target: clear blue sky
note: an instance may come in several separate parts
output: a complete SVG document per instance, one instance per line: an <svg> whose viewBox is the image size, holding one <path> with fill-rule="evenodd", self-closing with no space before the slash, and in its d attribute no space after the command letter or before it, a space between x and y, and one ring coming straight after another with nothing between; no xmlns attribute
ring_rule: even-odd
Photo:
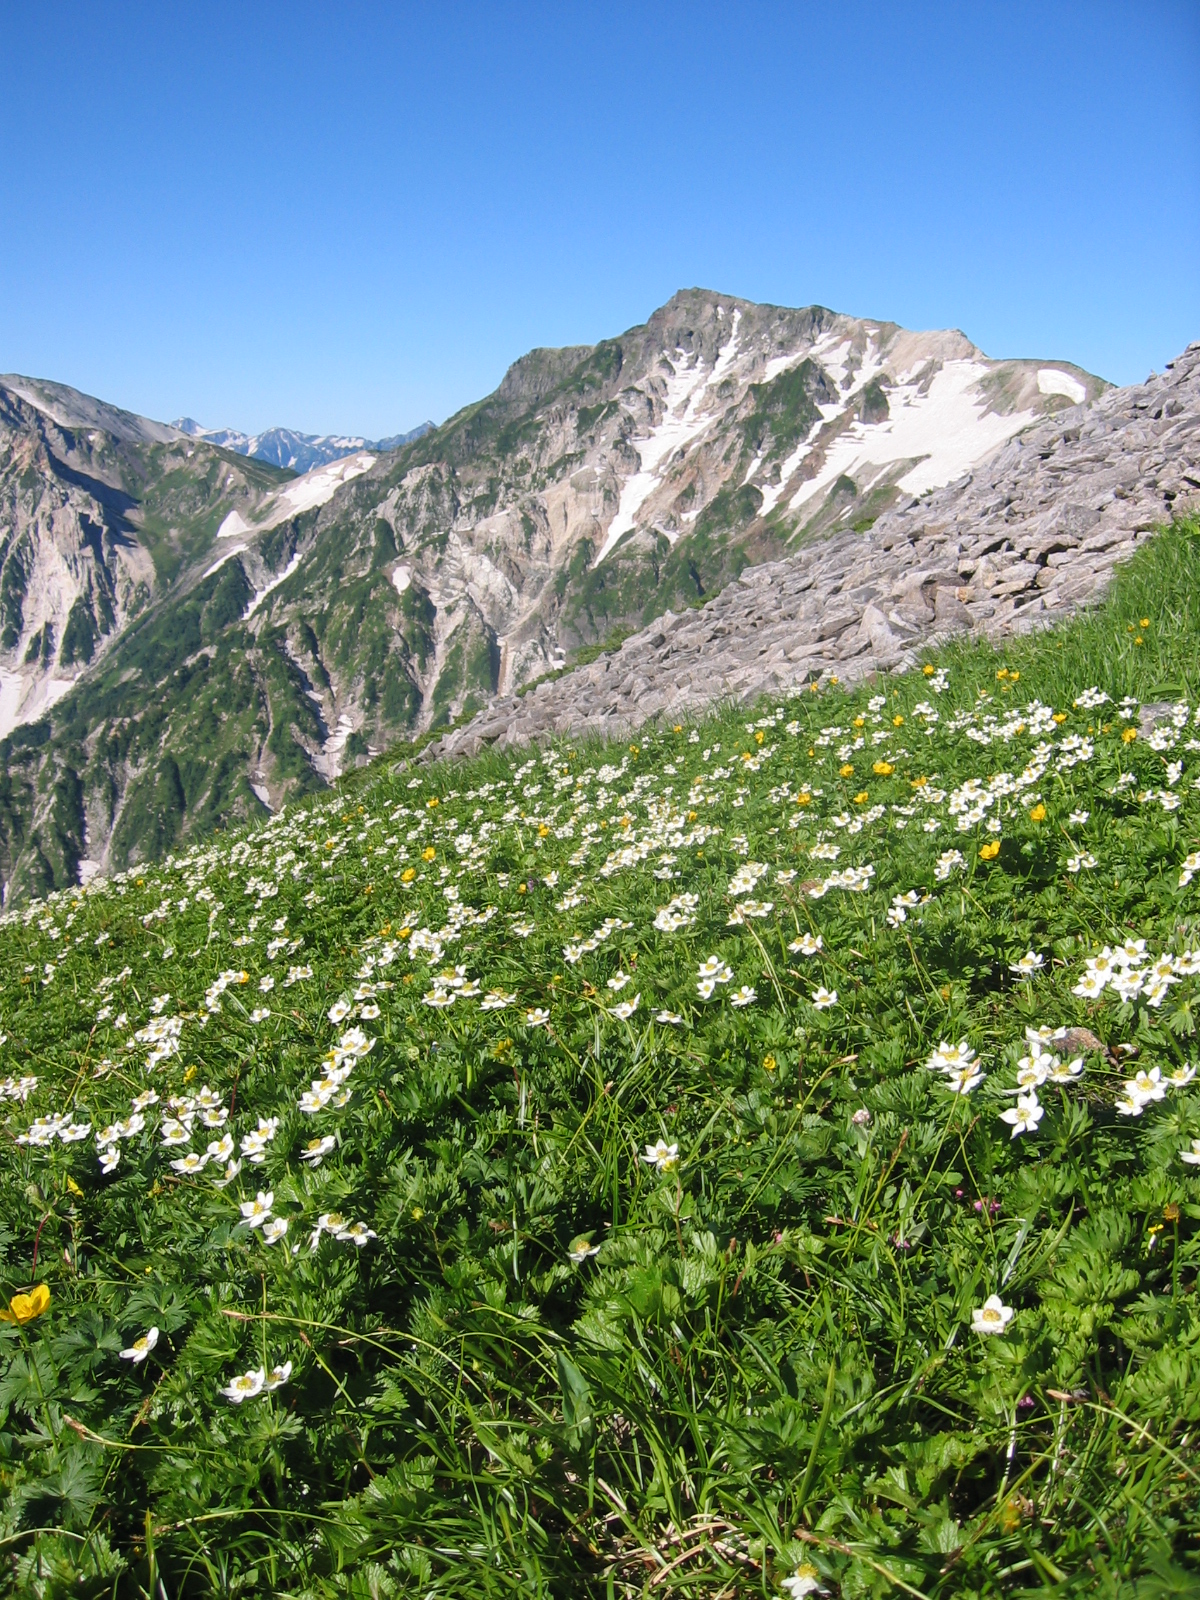
<svg viewBox="0 0 1200 1600"><path fill-rule="evenodd" d="M255 429L272 424L378 435L444 416L494 387L509 362L533 345L591 342L641 321L679 287L700 285L755 300L825 306L917 327L959 326L991 355L1071 359L1117 382L1139 381L1200 334L1200 7L1195 0L1019 4L604 4L38 5L0 0L0 368L56 378L152 416Z"/></svg>

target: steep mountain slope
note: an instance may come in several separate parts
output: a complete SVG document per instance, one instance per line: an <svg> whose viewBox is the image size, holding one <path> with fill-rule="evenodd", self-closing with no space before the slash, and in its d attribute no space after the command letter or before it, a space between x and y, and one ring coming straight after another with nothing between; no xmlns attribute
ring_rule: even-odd
<svg viewBox="0 0 1200 1600"><path fill-rule="evenodd" d="M959 332L920 334L823 310L758 306L702 291L686 291L630 332L596 346L534 351L513 365L495 393L389 456L360 450L296 479L159 424L167 438L133 443L97 429L92 451L167 451L153 484L180 482L194 498L201 464L223 463L207 499L183 516L154 523L160 545L176 554L169 581L128 606L81 680L40 721L1 744L0 874L6 886L42 888L167 851L183 835L276 805L404 735L450 721L671 609L706 602L744 569L835 534L862 533L890 506L948 481L1046 414L1100 394L1106 385L1071 365L989 361ZM143 491L126 513L133 553L148 550L149 524ZM28 483L56 482L63 445L29 470ZM70 671L54 633L45 671ZM60 404L42 384L43 407Z"/></svg>
<svg viewBox="0 0 1200 1600"><path fill-rule="evenodd" d="M428 421L409 431L371 442L359 436L312 435L285 428L275 427L253 436L231 429L206 429L193 419L185 417L178 420L171 426L190 437L203 439L213 445L302 474L346 456L365 451L378 454L392 452L433 430L434 424Z"/></svg>

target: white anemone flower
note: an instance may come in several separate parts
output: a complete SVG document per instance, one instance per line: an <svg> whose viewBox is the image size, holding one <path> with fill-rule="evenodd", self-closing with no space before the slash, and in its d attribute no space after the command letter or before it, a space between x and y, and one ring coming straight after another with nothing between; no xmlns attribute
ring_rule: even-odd
<svg viewBox="0 0 1200 1600"><path fill-rule="evenodd" d="M1016 961L1010 964L1010 971L1017 975L1030 977L1043 968L1044 964L1044 956L1031 950Z"/></svg>
<svg viewBox="0 0 1200 1600"><path fill-rule="evenodd" d="M753 1003L757 998L757 992L752 986L744 985L730 995L730 1004L735 1008L743 1008Z"/></svg>
<svg viewBox="0 0 1200 1600"><path fill-rule="evenodd" d="M1004 1305L999 1295L990 1295L982 1307L974 1309L972 1313L972 1330L977 1333L987 1335L1003 1334L1014 1314L1013 1308Z"/></svg>
<svg viewBox="0 0 1200 1600"><path fill-rule="evenodd" d="M335 1147L336 1139L331 1134L323 1137L310 1140L303 1148L300 1153L300 1161L315 1167L320 1165L324 1157Z"/></svg>
<svg viewBox="0 0 1200 1600"><path fill-rule="evenodd" d="M274 1366L265 1376L263 1387L266 1392L274 1391L284 1385L290 1378L293 1368L292 1362L288 1361L280 1365Z"/></svg>
<svg viewBox="0 0 1200 1600"><path fill-rule="evenodd" d="M1200 1166L1200 1138L1192 1138L1190 1148L1180 1152L1180 1160L1189 1165Z"/></svg>
<svg viewBox="0 0 1200 1600"><path fill-rule="evenodd" d="M665 1009L656 1012L655 1021L661 1024L676 1026L682 1024L684 1020L682 1016Z"/></svg>
<svg viewBox="0 0 1200 1600"><path fill-rule="evenodd" d="M289 1224L286 1218L271 1217L262 1225L262 1238L265 1245L271 1245L283 1238L287 1233Z"/></svg>
<svg viewBox="0 0 1200 1600"><path fill-rule="evenodd" d="M811 996L811 1002L815 1009L821 1010L830 1009L838 1004L838 991L830 990L820 985Z"/></svg>
<svg viewBox="0 0 1200 1600"><path fill-rule="evenodd" d="M1012 1137L1016 1138L1019 1134L1035 1131L1044 1114L1044 1109L1039 1102L1035 1092L1019 1096L1015 1107L1009 1108L1000 1113L1000 1118L1012 1127Z"/></svg>
<svg viewBox="0 0 1200 1600"><path fill-rule="evenodd" d="M259 1191L254 1200L241 1202L239 1208L243 1219L251 1229L261 1225L270 1217L274 1200L273 1191Z"/></svg>
<svg viewBox="0 0 1200 1600"><path fill-rule="evenodd" d="M647 1144L641 1160L647 1164L654 1166L657 1171L662 1172L670 1169L678 1163L679 1155L678 1143L669 1143L661 1138L653 1144Z"/></svg>
<svg viewBox="0 0 1200 1600"><path fill-rule="evenodd" d="M253 1369L232 1379L228 1385L218 1391L235 1404L240 1404L243 1400L257 1396L263 1391L267 1379L264 1369Z"/></svg>
<svg viewBox="0 0 1200 1600"><path fill-rule="evenodd" d="M173 1170L182 1175L192 1175L201 1172L209 1160L207 1155L189 1151L185 1156L170 1163Z"/></svg>
<svg viewBox="0 0 1200 1600"><path fill-rule="evenodd" d="M640 1001L640 992L630 1000L618 1003L611 1008L611 1015L620 1020L628 1020L637 1011Z"/></svg>
<svg viewBox="0 0 1200 1600"><path fill-rule="evenodd" d="M792 1600L805 1600L808 1595L826 1592L820 1584L820 1576L817 1570L811 1563L801 1562L789 1577L783 1580L782 1586Z"/></svg>
<svg viewBox="0 0 1200 1600"><path fill-rule="evenodd" d="M984 1074L973 1064L951 1070L946 1076L946 1085L954 1094L967 1095L983 1081Z"/></svg>
<svg viewBox="0 0 1200 1600"><path fill-rule="evenodd" d="M335 1237L338 1242L351 1243L358 1248L364 1247L369 1241L378 1235L361 1221L355 1221L337 1232Z"/></svg>
<svg viewBox="0 0 1200 1600"><path fill-rule="evenodd" d="M127 1360L136 1365L144 1361L155 1347L159 1338L159 1329L153 1325L146 1333L133 1341L130 1347L120 1350L121 1359Z"/></svg>
<svg viewBox="0 0 1200 1600"><path fill-rule="evenodd" d="M544 1026L550 1022L550 1012L543 1008L532 1008L526 1011L525 1021L528 1027L532 1028Z"/></svg>

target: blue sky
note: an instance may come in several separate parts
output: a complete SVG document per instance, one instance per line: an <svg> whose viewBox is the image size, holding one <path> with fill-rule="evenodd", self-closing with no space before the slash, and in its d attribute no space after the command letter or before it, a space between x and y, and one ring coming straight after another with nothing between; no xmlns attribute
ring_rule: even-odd
<svg viewBox="0 0 1200 1600"><path fill-rule="evenodd" d="M812 4L295 5L36 5L0 2L0 92L6 134L0 173L0 368L55 378L150 415L255 429L272 424L378 435L444 416L494 387L509 362L533 345L591 342L639 322L681 286L701 285L754 300L832 308L916 327L959 326L990 355L1071 359L1117 382L1138 381L1200 335L1200 6L1187 3Z"/></svg>

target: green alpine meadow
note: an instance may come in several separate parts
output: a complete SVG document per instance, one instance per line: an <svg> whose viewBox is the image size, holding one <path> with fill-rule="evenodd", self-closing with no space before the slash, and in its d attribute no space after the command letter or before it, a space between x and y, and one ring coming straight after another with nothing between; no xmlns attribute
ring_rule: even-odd
<svg viewBox="0 0 1200 1600"><path fill-rule="evenodd" d="M401 745L257 823L178 841L173 794L147 789L128 825L176 853L28 901L12 894L0 922L0 1556L9 1593L51 1597L563 1597L901 1597L961 1600L1032 1594L1146 1600L1200 1594L1200 1086L1196 1034L1200 976L1200 522L1179 519L1145 542L1094 610L1003 644L952 643L848 690L829 669L793 693L599 744L564 736L467 762L424 762ZM201 676L226 647L200 603L243 616L248 582L230 560L195 601L199 662L156 665ZM810 422L808 392L769 413L789 449ZM210 773L213 824L239 775Z"/></svg>

